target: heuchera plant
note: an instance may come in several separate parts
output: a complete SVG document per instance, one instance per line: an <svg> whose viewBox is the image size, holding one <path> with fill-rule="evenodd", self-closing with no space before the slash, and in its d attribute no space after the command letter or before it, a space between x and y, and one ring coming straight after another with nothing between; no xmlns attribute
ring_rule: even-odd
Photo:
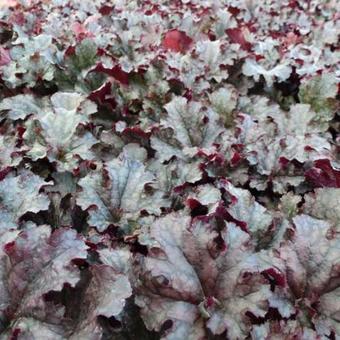
<svg viewBox="0 0 340 340"><path fill-rule="evenodd" d="M0 339L23 340L96 339L238 340L243 339L266 340L282 339L313 340L340 339L340 118L339 110L340 78L340 9L338 0L284 0L280 1L240 0L11 0L0 3Z"/></svg>

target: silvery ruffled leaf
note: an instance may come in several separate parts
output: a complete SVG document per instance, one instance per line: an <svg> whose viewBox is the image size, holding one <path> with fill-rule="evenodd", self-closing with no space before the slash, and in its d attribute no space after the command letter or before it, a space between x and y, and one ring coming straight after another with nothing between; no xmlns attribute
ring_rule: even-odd
<svg viewBox="0 0 340 340"><path fill-rule="evenodd" d="M51 185L53 182L47 182L38 176L29 171L24 171L17 176L11 174L1 181L0 182L0 215L1 213L0 229L16 228L20 218L27 212L37 213L42 210L47 210L49 206L49 200L47 196L39 191L41 188L47 185Z"/></svg>
<svg viewBox="0 0 340 340"><path fill-rule="evenodd" d="M42 106L40 102L37 98L32 95L20 95L15 96L6 98L0 102L0 111L7 111L6 116L12 120L25 119L28 115L33 114L38 115L42 113Z"/></svg>
<svg viewBox="0 0 340 340"><path fill-rule="evenodd" d="M78 269L71 261L75 259L83 259L87 257L87 247L82 239L77 235L76 231L68 229L60 229L52 232L50 227L46 225L37 226L32 224L23 231L11 242L6 244L4 248L4 255L7 261L2 261L1 272L1 277L5 283L5 288L1 293L2 297L1 311L2 317L13 325L20 320L20 318L29 315L33 318L38 319L42 316L39 309L45 303L43 298L45 294L51 291L60 291L66 282L73 287L80 280L80 274Z"/></svg>
<svg viewBox="0 0 340 340"><path fill-rule="evenodd" d="M103 231L111 224L125 224L130 220L137 220L143 210L151 214L160 215L162 204L162 199L157 194L157 189L155 193L147 193L145 186L148 184L152 186L155 181L155 177L151 172L146 170L144 165L140 162L136 160L117 158L105 164L103 173L97 172L91 173L78 182L82 189L77 198L77 204L84 210L89 209L89 225L97 227L98 231Z"/></svg>

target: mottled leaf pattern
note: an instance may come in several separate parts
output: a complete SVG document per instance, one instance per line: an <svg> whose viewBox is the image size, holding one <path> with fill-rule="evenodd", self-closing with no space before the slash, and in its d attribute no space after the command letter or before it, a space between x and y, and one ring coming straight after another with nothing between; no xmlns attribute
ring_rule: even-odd
<svg viewBox="0 0 340 340"><path fill-rule="evenodd" d="M154 1L124 0L111 1L95 0L0 0L0 339L21 340L126 340L130 339L153 340L313 340L340 339L340 197L339 46L340 19L338 0L288 1L216 0Z"/></svg>

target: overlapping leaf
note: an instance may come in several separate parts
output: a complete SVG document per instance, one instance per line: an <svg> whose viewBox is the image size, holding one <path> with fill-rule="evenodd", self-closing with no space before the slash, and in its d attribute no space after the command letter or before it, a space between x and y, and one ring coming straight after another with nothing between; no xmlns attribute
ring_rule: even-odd
<svg viewBox="0 0 340 340"><path fill-rule="evenodd" d="M0 181L0 203L1 223L0 221L1 230L13 228L17 228L17 224L23 215L28 212L37 213L42 210L47 210L50 202L45 194L39 192L42 187L53 183L49 182L46 182L40 177L26 170L17 176L10 174L4 180Z"/></svg>
<svg viewBox="0 0 340 340"><path fill-rule="evenodd" d="M151 239L140 239L149 247L149 255L141 261L137 286L138 296L137 303L142 309L142 315L148 328L159 330L167 320L172 320L171 327L163 338L167 338L183 336L194 339L205 339L209 332L220 334L227 330L229 337L233 339L244 337L251 327L245 313L250 312L259 317L263 317L268 307L268 299L271 294L269 286L259 273L271 267L264 260L252 253L252 247L249 243L249 236L233 224L228 224L226 231L220 234L209 224L198 220L191 226L189 217L172 214L155 222L150 228Z"/></svg>
<svg viewBox="0 0 340 340"><path fill-rule="evenodd" d="M93 135L87 131L77 134L77 126L88 121L90 115L96 112L96 105L85 99L81 94L77 93L58 92L51 96L51 107L45 107L43 112L39 113L31 120L26 123L27 128L24 137L25 141L29 148L27 154L33 161L47 156L51 162L56 161L61 170L71 170L76 167L78 159L93 159L94 155L90 149L97 142Z"/></svg>
<svg viewBox="0 0 340 340"><path fill-rule="evenodd" d="M278 306L279 313L283 313L281 308L290 308L290 313L297 313L296 317L302 328L308 322L314 325L317 334L321 337L339 333L339 320L337 316L340 310L340 306L337 299L339 288L339 284L338 280L339 274L339 238L337 233L332 229L330 224L321 220L315 219L307 215L298 215L293 220L295 225L294 236L279 249L280 255L284 262L288 287L285 295Z"/></svg>
<svg viewBox="0 0 340 340"><path fill-rule="evenodd" d="M87 258L87 247L74 230L62 229L56 231L52 233L50 227L45 225L39 226L31 224L14 239L13 241L3 245L4 253L1 257L1 276L2 282L1 286L4 288L1 292L1 316L3 323L15 328L21 323L25 324L24 329L38 327L36 323L48 318L48 309L43 298L45 294L51 291L60 291L66 282L73 287L80 279L78 268L71 261L75 259ZM38 334L36 329L33 333Z"/></svg>
<svg viewBox="0 0 340 340"><path fill-rule="evenodd" d="M145 187L147 184L152 185L155 180L155 176L150 171L146 170L145 166L139 161L127 158L120 159L116 158L111 161L106 163L103 171L91 173L79 181L82 190L78 195L77 204L84 209L89 209L89 225L96 227L99 231L103 231L110 225L126 225L129 220L136 221L144 210L151 214L160 215L162 205L167 203L162 198L162 193L156 192L148 193Z"/></svg>

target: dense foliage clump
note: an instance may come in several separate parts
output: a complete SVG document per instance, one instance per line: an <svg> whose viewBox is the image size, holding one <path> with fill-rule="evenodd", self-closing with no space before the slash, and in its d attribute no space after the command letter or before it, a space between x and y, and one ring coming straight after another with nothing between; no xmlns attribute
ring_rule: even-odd
<svg viewBox="0 0 340 340"><path fill-rule="evenodd" d="M340 22L338 1L266 0L147 0L10 0L0 11L0 339L167 339L171 340L240 339L340 339L340 191L339 49Z"/></svg>

